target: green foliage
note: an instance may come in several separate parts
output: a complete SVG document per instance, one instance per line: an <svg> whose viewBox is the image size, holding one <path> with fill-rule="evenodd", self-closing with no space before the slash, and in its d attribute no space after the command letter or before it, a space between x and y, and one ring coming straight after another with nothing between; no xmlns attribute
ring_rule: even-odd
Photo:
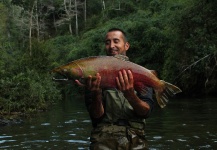
<svg viewBox="0 0 217 150"><path fill-rule="evenodd" d="M34 110L36 111L40 109L40 110L47 109L48 106L55 101L61 98L60 97L60 96L53 82L50 82L50 77L47 75L42 75L33 70L27 70L27 72L23 73L18 73L18 74L11 77L1 78L0 83L0 91L1 95L0 100L0 107L2 112L10 113L11 112L28 112Z"/></svg>
<svg viewBox="0 0 217 150"><path fill-rule="evenodd" d="M7 15L7 9L1 2L0 4L0 11L2 15L1 15L0 30L1 35L4 34L6 27L6 23L7 17L6 13ZM2 35L1 38L2 40Z"/></svg>
<svg viewBox="0 0 217 150"><path fill-rule="evenodd" d="M35 23L32 27L31 44L32 57L29 56L29 18L28 12L33 8L34 20L36 24L36 7L32 7L34 1L15 1L8 1L0 2L0 11L1 15L0 30L0 48L1 52L0 59L0 111L4 112L19 111L23 112L44 109L51 103L59 98L59 92L68 93L79 92L80 89L71 84L66 85L56 84L51 81L51 77L48 73L53 68L79 58L97 55L105 55L104 48L104 38L108 29L115 27L121 28L126 31L131 46L127 54L132 61L146 67L157 71L160 78L175 84L180 87L185 95L211 94L215 93L217 86L216 66L217 24L216 18L217 14L216 8L217 2L213 0L207 1L169 0L131 1L111 1L105 0L105 8L101 1L95 0L91 1L87 1L87 22L84 21L84 6L82 2L78 9L79 36L68 35L68 24L64 24L59 27L56 26L55 22L59 21L66 13L63 8L63 1L59 0L49 1L38 1L38 10L42 11L38 14L40 37L37 37L37 31ZM75 24L75 19L71 19L72 29L74 32Z"/></svg>
<svg viewBox="0 0 217 150"><path fill-rule="evenodd" d="M70 52L74 54L78 52L77 51L72 49L75 49L77 46L77 41L76 37L74 37L70 35L66 35L64 36L57 36L57 37L46 41L45 44L45 48L46 50L49 54L48 59L49 59L51 64L49 65L52 67L56 67L63 64L68 62Z"/></svg>
<svg viewBox="0 0 217 150"><path fill-rule="evenodd" d="M213 1L206 1L200 2L196 1L188 5L183 9L181 13L176 12L177 19L174 26L170 26L176 30L173 43L171 47L167 53L167 57L166 62L164 66L165 71L164 74L165 77L176 81L184 89L190 93L202 93L200 94L209 93L206 91L210 91L210 87L204 86L209 78L211 78L207 75L212 74L208 68L215 68L216 64L211 64L206 60L210 60L213 55L214 57L216 50L216 44L217 33L215 17L213 16L217 15L214 7L217 3ZM179 72L178 77L180 78L176 78L177 74L171 73L174 71ZM212 86L215 87L214 81ZM185 84L189 82L191 84ZM178 58L181 56L181 59Z"/></svg>
<svg viewBox="0 0 217 150"><path fill-rule="evenodd" d="M3 19L1 23L0 38L0 48L1 52L0 59L0 114L15 112L23 112L23 113L47 109L46 108L55 101L60 99L60 92L52 81L48 71L50 65L50 61L48 57L49 52L45 49L43 42L38 42L33 40L32 50L34 57L30 57L27 52L28 49L19 49L19 43L14 41L15 37L10 37L19 33L17 32L10 32L14 29L10 19L12 19L8 13L8 9L4 8L6 7L0 3L0 8L5 11L1 11Z"/></svg>

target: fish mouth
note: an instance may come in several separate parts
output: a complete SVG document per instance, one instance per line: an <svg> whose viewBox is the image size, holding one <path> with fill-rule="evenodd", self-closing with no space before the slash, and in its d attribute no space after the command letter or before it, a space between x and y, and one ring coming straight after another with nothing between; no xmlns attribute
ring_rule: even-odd
<svg viewBox="0 0 217 150"><path fill-rule="evenodd" d="M53 81L57 83L63 85L67 85L65 84L70 85L76 84L74 83L76 82L67 78L59 78L53 77L52 80Z"/></svg>
<svg viewBox="0 0 217 150"><path fill-rule="evenodd" d="M58 73L56 74L52 77L53 82L54 81L69 81L69 79L66 75Z"/></svg>
<svg viewBox="0 0 217 150"><path fill-rule="evenodd" d="M55 81L69 81L69 79L67 78L57 78L53 77L52 80Z"/></svg>

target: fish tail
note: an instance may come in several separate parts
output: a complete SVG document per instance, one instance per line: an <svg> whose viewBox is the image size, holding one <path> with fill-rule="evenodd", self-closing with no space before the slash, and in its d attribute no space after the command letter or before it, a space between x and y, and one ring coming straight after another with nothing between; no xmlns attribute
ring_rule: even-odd
<svg viewBox="0 0 217 150"><path fill-rule="evenodd" d="M161 81L163 85L161 89L159 90L160 89L155 90L156 97L157 101L161 108L164 108L168 102L169 101L168 97L171 97L178 93L182 92L182 90L176 86L167 82L166 82L162 80Z"/></svg>

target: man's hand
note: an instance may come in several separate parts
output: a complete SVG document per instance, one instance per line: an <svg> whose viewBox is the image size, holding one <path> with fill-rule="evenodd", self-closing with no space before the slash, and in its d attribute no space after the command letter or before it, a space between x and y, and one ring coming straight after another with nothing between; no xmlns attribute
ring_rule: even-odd
<svg viewBox="0 0 217 150"><path fill-rule="evenodd" d="M134 92L134 81L132 73L130 70L122 70L124 71L119 71L119 76L117 77L116 78L117 85L119 90L123 92L124 93L129 93Z"/></svg>
<svg viewBox="0 0 217 150"><path fill-rule="evenodd" d="M86 86L88 90L93 91L91 92L96 92L101 91L100 85L101 81L101 77L99 73L96 74L96 78L94 81L93 78L91 75L88 76L86 84L82 84L79 80L75 80L76 83L80 86Z"/></svg>
<svg viewBox="0 0 217 150"><path fill-rule="evenodd" d="M150 110L150 106L145 102L140 99L139 98L135 93L134 90L134 81L132 72L129 70L125 71L125 70L119 72L119 76L117 77L116 78L117 85L119 90L122 91L125 97L133 108L136 113L141 116L145 116L149 111Z"/></svg>
<svg viewBox="0 0 217 150"><path fill-rule="evenodd" d="M99 73L96 74L96 79L94 80L93 81L92 76L88 76L87 85L87 89L89 89L89 90L94 92L101 91L100 85L101 81L101 77Z"/></svg>

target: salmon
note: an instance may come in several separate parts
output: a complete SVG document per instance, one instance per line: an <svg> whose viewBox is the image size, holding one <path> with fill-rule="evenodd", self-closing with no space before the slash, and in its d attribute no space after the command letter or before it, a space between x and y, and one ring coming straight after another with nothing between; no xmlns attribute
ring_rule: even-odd
<svg viewBox="0 0 217 150"><path fill-rule="evenodd" d="M130 61L126 60L126 56L120 55L114 56L93 56L79 59L71 62L67 64L53 69L51 72L60 74L64 76L69 80L78 80L82 82L86 82L85 81L89 75L93 75L93 80L97 72L101 75L101 81L100 88L117 88L117 86L115 78L118 77L118 72L122 70L131 70L133 76L134 82L134 86L135 90L143 94L146 92L147 87L151 87L155 91L155 95L158 103L161 108L165 107L169 100L168 97L174 96L176 94L181 92L181 89L176 86L164 81L159 79L153 71L146 68Z"/></svg>

